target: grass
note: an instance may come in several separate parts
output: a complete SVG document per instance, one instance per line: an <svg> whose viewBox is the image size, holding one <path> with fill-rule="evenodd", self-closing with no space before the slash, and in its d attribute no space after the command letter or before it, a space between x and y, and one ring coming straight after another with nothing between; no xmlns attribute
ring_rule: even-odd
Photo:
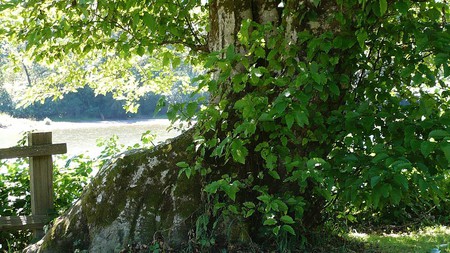
<svg viewBox="0 0 450 253"><path fill-rule="evenodd" d="M391 233L368 233L370 234L353 232L347 235L348 240L356 242L362 242L367 246L365 251L361 252L375 252L398 253L421 253L430 252L434 248L439 248L441 253L450 253L450 227L442 226L435 226L433 227L427 227L423 228L418 231Z"/></svg>

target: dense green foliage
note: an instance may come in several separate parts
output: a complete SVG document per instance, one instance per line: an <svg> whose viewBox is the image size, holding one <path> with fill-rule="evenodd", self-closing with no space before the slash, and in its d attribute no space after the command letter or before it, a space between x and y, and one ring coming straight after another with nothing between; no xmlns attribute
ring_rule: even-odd
<svg viewBox="0 0 450 253"><path fill-rule="evenodd" d="M2 33L25 44L27 51L36 60L69 67L68 58L76 56L79 65L86 66L89 59L94 66L92 72L101 75L103 82L82 81L97 90L121 94L132 103L140 95L137 88L160 87L161 82L148 81L144 85L119 70L123 63L127 67L139 57L150 57L152 64L142 71L151 80L175 77L171 73L184 61L194 64L203 61L208 73L198 77L199 93L207 89L211 98L200 97L197 102L182 103L169 108L168 116L173 120L194 120L198 122L191 151L197 154L196 162L179 162L180 174L189 177L198 172L203 177L206 211L198 220L203 228L215 231L218 220L227 217L248 223L254 239L285 250L297 247L309 230L323 224L326 218L371 221L389 216L394 220L406 219L415 212L419 214L436 206L448 205L450 152L450 101L449 82L450 34L449 30L450 8L445 1L328 0L304 2L294 1L275 1L273 23L260 23L256 18L245 20L232 33L233 41L210 53L205 31L227 28L212 23L217 21L216 11L232 11L234 2L198 1L141 1L119 0L115 1L47 1L9 2L8 11L16 13L22 20L0 16L5 22ZM69 73L70 79L57 90L50 83L33 92L56 96L78 86L73 81L86 77L75 71ZM101 70L107 70L119 79L110 83ZM95 54L102 54L107 60L100 63L95 61ZM210 6L210 25L206 25L205 13ZM447 208L437 209L448 218ZM207 240L203 246L210 246L214 240Z"/></svg>
<svg viewBox="0 0 450 253"><path fill-rule="evenodd" d="M7 216L30 215L31 209L29 187L29 172L28 159L19 159L12 161L0 161L0 168L2 172L0 175L0 216ZM73 203L80 195L84 186L88 183L89 174L92 170L92 160L81 155L70 159L71 163L64 166L56 166L54 173L55 210L54 217L60 214L73 204ZM32 236L30 231L18 231L14 232L8 231L0 231L0 245L2 251L12 252L22 249L31 242Z"/></svg>
<svg viewBox="0 0 450 253"><path fill-rule="evenodd" d="M199 122L195 148L199 153L199 159L191 166L179 164L186 176L199 172L208 179L204 190L212 197L213 211L248 218L259 212L262 216L261 222L282 239L286 233L296 236L304 234L304 228L323 223L325 218L338 217L355 221L355 217L372 222L403 222L423 218L422 214L438 206L442 222L448 222L448 206L450 154L450 99L449 84L450 28L446 21L450 14L448 5L438 2L416 3L405 1L393 2L388 10L384 0L360 4L354 1L337 1L341 11L333 14L328 22L337 27L326 31L305 31L298 33L298 44L292 45L283 32L284 27L276 27L248 21L242 24L238 37L247 54L238 54L232 45L223 51L225 57L221 58L213 53L207 60L207 66L220 70L219 79L202 78L202 86L206 86L211 93L221 94L220 82L229 85L226 98L198 113L186 106L188 116L197 118ZM304 18L314 20L319 13L312 6ZM245 70L237 74L231 74L241 63Z"/></svg>

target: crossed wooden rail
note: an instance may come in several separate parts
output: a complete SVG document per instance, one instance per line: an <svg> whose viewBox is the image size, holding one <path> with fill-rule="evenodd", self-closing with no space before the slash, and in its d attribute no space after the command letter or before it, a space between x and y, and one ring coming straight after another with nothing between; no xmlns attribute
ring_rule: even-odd
<svg viewBox="0 0 450 253"><path fill-rule="evenodd" d="M22 147L16 147L0 149L0 159L4 159L24 157L30 157L29 163L30 169L30 184L31 204L32 216L7 216L0 217L0 230L16 230L33 229L35 238L39 238L44 235L43 226L51 220L49 215L53 208L53 165L52 154L63 154L67 152L67 144L52 144L52 132L34 132L28 134L28 146Z"/></svg>

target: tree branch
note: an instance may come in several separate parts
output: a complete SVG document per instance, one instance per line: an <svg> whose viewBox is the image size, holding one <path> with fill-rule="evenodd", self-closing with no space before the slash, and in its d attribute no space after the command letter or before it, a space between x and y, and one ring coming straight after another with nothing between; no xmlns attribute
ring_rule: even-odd
<svg viewBox="0 0 450 253"><path fill-rule="evenodd" d="M24 63L22 61L22 65L23 67L27 78L28 86L31 87L32 85L31 79L29 74L28 69Z"/></svg>

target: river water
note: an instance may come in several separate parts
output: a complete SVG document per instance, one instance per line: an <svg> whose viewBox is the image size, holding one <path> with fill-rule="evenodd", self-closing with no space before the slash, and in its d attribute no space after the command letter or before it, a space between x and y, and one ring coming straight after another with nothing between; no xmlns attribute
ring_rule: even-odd
<svg viewBox="0 0 450 253"><path fill-rule="evenodd" d="M170 125L169 121L165 119L151 119L147 120L104 121L94 122L52 122L47 126L44 122L26 121L17 121L4 128L0 128L0 148L6 148L14 146L22 137L24 132L32 130L39 131L52 132L53 138L53 143L67 143L68 155L74 155L82 153L96 154L101 150L96 145L96 140L100 138L108 139L114 135L119 136L119 143L129 146L139 142L142 134L148 130L157 135L154 143L156 144L169 138L174 137L180 133L174 130L170 131L167 130Z"/></svg>

